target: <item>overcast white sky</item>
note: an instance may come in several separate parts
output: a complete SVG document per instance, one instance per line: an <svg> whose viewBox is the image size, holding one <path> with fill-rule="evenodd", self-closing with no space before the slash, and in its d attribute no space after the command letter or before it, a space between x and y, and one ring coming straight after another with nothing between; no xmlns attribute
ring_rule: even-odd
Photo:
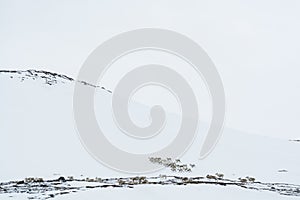
<svg viewBox="0 0 300 200"><path fill-rule="evenodd" d="M75 77L82 64L92 50L104 41L117 34L134 29L148 27L163 28L173 30L186 35L202 46L214 62L223 80L227 99L227 126L248 132L292 139L300 137L300 77L300 61L299 57L300 47L300 0L254 0L248 1L226 0L189 0L185 1L173 0L146 0L142 1L136 0L117 1L113 0L106 1L52 0L45 1L33 0L0 0L0 69L44 69L66 74Z"/></svg>

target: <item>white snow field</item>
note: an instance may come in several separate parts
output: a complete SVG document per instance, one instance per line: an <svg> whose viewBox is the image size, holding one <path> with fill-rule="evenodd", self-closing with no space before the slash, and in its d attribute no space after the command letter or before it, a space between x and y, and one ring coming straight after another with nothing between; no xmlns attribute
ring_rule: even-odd
<svg viewBox="0 0 300 200"><path fill-rule="evenodd" d="M202 198L209 199L300 199L300 161L299 157L300 149L300 142L273 138L245 133L230 129L225 127L222 137L213 152L203 160L198 159L204 133L207 128L206 124L200 125L199 135L181 159L182 163L192 163L196 165L190 173L186 172L179 173L166 169L150 174L126 174L111 169L97 162L83 147L78 136L74 123L72 105L73 98L74 80L60 75L30 70L32 71L0 71L0 195L0 199L45 199L49 198L62 199L166 199ZM190 177L197 177L204 182L196 184L192 181L185 184L179 184L162 181L163 184L137 184L130 188L128 184L119 185L123 187L85 187L101 183L85 179L97 177L104 178L133 177L135 176L158 177L158 179L173 180L171 176ZM122 136L111 125L104 125L106 130L112 130L107 136L113 143L129 151L152 151L158 147L145 143L139 144L140 141L133 141L129 140L124 144ZM101 114L110 115L109 106L103 106L111 101L112 94L109 90L98 87L96 91L97 104L95 108L100 121L110 124L108 119ZM74 188L64 194L63 189L58 193L56 188L35 190L33 185L43 183L40 187L49 188L55 183L59 186L84 186L79 189ZM143 114L140 110L149 109L135 103L132 107L135 114ZM42 177L44 181L35 181L15 182L23 180L28 177ZM168 113L169 124L177 124L177 116ZM213 175L221 172L225 177L220 179L206 178L208 174ZM247 176L256 178L254 183L240 181L238 180ZM159 146L173 136L159 137L163 142L154 142ZM71 181L48 181L44 180L55 180L62 176ZM115 184L114 180L110 179L103 182ZM72 176L78 181L72 181L68 176ZM217 183L230 183L221 185ZM159 176L162 174L168 177ZM172 126L175 130L177 126Z"/></svg>

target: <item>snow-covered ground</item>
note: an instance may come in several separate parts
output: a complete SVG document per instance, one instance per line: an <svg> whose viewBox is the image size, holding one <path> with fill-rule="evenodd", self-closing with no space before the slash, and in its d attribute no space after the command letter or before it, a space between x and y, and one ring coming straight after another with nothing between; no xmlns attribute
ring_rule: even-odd
<svg viewBox="0 0 300 200"><path fill-rule="evenodd" d="M73 118L72 103L73 99L74 80L67 77L43 72L27 71L6 72L2 70L0 77L0 183L21 180L27 177L41 177L45 179L52 179L69 176L78 177L97 177L106 178L135 176L115 171L100 164L89 155L82 145L76 131ZM174 175L193 177L199 176L204 177L208 174L223 173L226 179L235 180L248 176L255 177L256 181L267 183L278 183L295 184L299 189L299 193L291 196L281 195L277 192L250 189L234 186L223 186L211 184L175 185L138 185L133 188L96 188L91 190L81 191L71 194L54 196L58 199L94 199L98 198L111 199L164 199L168 198L177 199L187 198L224 199L286 199L299 198L300 192L300 161L299 157L300 147L300 142L279 139L245 133L225 127L223 135L214 151L204 160L198 159L203 133L207 127L204 123L199 130L199 135L186 153L181 159L183 163L193 163L197 166L189 173L176 173L166 169L150 174L144 174L144 176L159 176L159 174ZM110 91L99 87L96 93L99 105L96 105L96 112L106 112L105 108L101 107L102 103L110 102L112 95ZM25 199L31 195L1 192L0 199L5 199L11 196L15 199ZM118 143L117 134L112 134L111 139ZM142 107L138 105L133 105L133 109Z"/></svg>

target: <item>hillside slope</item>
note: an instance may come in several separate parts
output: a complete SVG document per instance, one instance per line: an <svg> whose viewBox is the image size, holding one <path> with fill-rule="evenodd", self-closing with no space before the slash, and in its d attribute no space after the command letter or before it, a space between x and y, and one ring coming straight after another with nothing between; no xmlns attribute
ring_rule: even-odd
<svg viewBox="0 0 300 200"><path fill-rule="evenodd" d="M176 181L184 180L182 177L201 177L202 181L213 182L202 184L190 183L178 184L165 180L155 185L143 184L138 184L132 190L127 183L120 188L108 187L110 188L85 187L90 184L98 184L98 181L85 181L87 177L115 178L122 177L130 177L135 175L118 172L106 167L95 161L83 147L77 134L73 118L72 102L74 85L74 79L66 76L48 72L31 70L27 71L9 71L1 70L0 75L0 92L1 96L0 105L0 183L0 199L5 199L11 196L17 199L24 199L28 197L44 199L50 197L55 197L59 199L75 199L103 197L109 199L121 198L126 199L163 199L167 198L180 199L188 197L203 197L207 199L223 198L228 199L271 199L300 198L300 161L299 157L300 143L295 141L288 141L249 134L226 128L220 141L213 153L203 160L198 159L202 136L208 126L204 123L199 130L199 135L185 155L180 159L184 163L192 163L197 166L189 173L177 173L166 169L150 174L145 174L146 177L160 177L159 174L164 174L168 176L180 176ZM74 194L62 193L67 195L61 195L54 190L41 190L41 194L31 193L27 191L29 184L18 187L15 181L22 180L27 177L41 177L45 180L56 180L60 177L67 177L69 176L77 177L77 182L70 182L63 180L64 184L78 185L83 186L78 191L74 187ZM97 87L95 96L97 100L96 111L99 115L99 121L109 114L109 109L101 105L108 105L112 96L111 91L101 86L95 86L82 82L87 87ZM239 179L247 176L255 177L257 183L251 183L243 185ZM133 113L143 115L139 110L150 109L137 103L132 105ZM122 145L115 130L111 130L112 133L108 137L117 144ZM138 150L141 146L133 141L132 145L125 145L129 152ZM225 174L225 178L213 180L205 175L219 173ZM169 123L175 123L178 117L171 114ZM114 183L111 179L111 184L120 184L117 178ZM282 185L274 185L270 183L285 183ZM229 184L214 184L214 182L228 183ZM238 184L230 184L227 182L233 182ZM83 190L89 190L86 192L79 192ZM32 181L33 186L36 181ZM26 194L17 194L22 192Z"/></svg>

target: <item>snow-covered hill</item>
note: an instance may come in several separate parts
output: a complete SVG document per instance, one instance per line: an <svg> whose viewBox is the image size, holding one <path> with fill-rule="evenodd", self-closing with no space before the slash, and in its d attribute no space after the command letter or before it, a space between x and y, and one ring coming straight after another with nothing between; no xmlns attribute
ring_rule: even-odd
<svg viewBox="0 0 300 200"><path fill-rule="evenodd" d="M18 183L9 181L20 181L27 177L41 177L45 180L55 180L61 177L73 176L79 178L77 183L66 182L71 185L97 184L96 181L81 181L88 177L99 177L104 178L131 177L133 174L126 174L112 170L100 164L91 157L82 146L74 125L72 105L74 84L75 80L67 76L49 72L32 70L24 71L9 71L1 70L0 75L0 181L0 199L5 199L11 196L16 199L55 197L57 199L94 199L98 198L111 199L164 199L168 198L177 199L187 198L224 199L271 199L300 198L300 161L299 157L300 149L300 143L296 141L289 141L249 134L226 128L220 141L213 153L203 160L198 159L202 136L201 135L207 129L205 123L199 131L199 135L189 150L181 159L183 163L193 163L197 166L189 173L179 173L164 169L158 172L143 175L147 177L160 177L159 174L164 174L169 176L192 177L204 177L200 180L222 182L231 181L238 183L226 185L209 183L203 184L159 184L153 185L145 184L137 185L133 188L123 187L97 188L85 187L86 192L76 192L75 188L73 194L57 195L52 196L53 191L47 192L40 190L41 194L16 194L21 191L29 193L24 182L19 182L22 186L22 190L18 187ZM95 105L97 113L109 112L101 106L103 103L111 102L112 92L104 87L91 85L81 80L86 87L96 87L96 98L99 105ZM239 178L243 178L247 176L254 177L258 183L244 183L243 187L236 186L242 182ZM207 174L214 174L221 173L226 176L221 179L206 178ZM134 113L139 114L138 109L148 109L139 104L132 106ZM118 144L118 134L112 133L109 137ZM138 145L129 145L129 150L139 149ZM284 183L283 187L269 183ZM170 114L171 120L176 120L176 116ZM289 195L281 195L290 190ZM178 177L177 181L183 179Z"/></svg>

